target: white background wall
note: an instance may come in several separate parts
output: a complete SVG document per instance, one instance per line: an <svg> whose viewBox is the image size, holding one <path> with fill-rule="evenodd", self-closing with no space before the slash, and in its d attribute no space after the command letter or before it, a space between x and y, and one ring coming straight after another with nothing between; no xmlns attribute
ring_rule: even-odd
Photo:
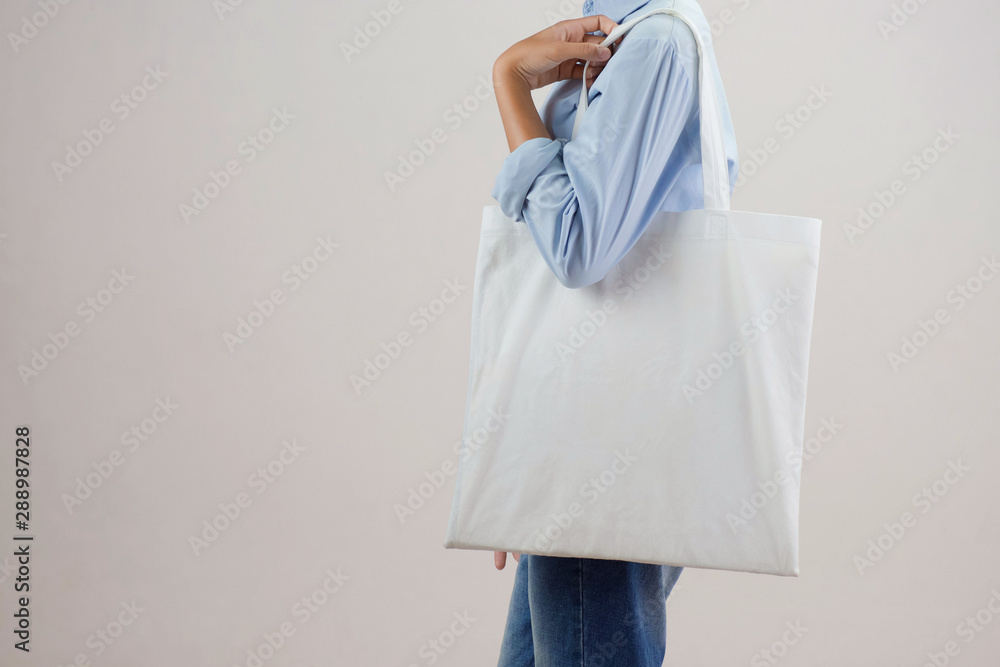
<svg viewBox="0 0 1000 667"><path fill-rule="evenodd" d="M0 309L0 432L3 440L0 581L3 665L142 665L239 665L284 623L295 631L265 665L427 665L426 643L448 632L456 612L476 619L435 664L495 665L515 567L496 572L490 553L442 549L453 476L402 523L393 507L456 455L466 391L471 288L481 214L507 148L488 82L493 60L507 46L558 19L579 16L579 4L520 0L504 3L410 2L349 62L340 48L387 2L245 2L220 15L211 1L142 2L70 0L33 34L22 22L41 10L35 1L7 0L0 9ZM806 429L813 436L825 418L844 425L803 466L800 578L687 569L668 602L668 665L754 665L795 621L808 629L777 664L821 666L921 665L955 641L948 664L984 667L1000 653L1000 595L997 426L1000 278L974 284L982 260L1000 251L995 203L1000 143L996 4L979 0L907 2L914 15L885 38L877 22L892 20L893 1L705 0L705 15L720 20L714 40L747 177L734 196L733 208L812 216L824 220ZM31 427L31 656L14 651L14 428ZM349 379L402 332L413 339L371 385L356 393ZM396 188L387 187L385 175L438 127L447 139ZM179 209L232 159L240 172L187 223ZM909 362L894 369L887 359L941 308L948 319ZM855 559L907 510L917 522L862 572ZM853 243L844 230L898 178L905 190ZM284 300L232 351L224 337L278 288ZM240 143L269 124L274 108L295 116L252 161ZM437 298L450 279L465 287L457 300L423 330L410 316ZM906 164L948 127L959 136L917 180ZM814 85L833 93L790 137L775 125L806 102ZM241 495L249 501L227 528L196 551L189 541ZM969 469L931 505L912 501L958 460ZM297 286L282 276L312 255L320 238L339 245ZM60 180L52 166L89 134L101 142ZM322 589L332 571L341 585L307 615L298 601ZM960 308L948 292L966 281L980 290ZM757 168L751 157L772 136L781 148ZM35 374L21 376L36 351L50 356ZM118 617L130 624L108 645L96 633L117 630ZM143 97L123 118L121 95ZM141 91L148 67L167 73ZM256 472L270 463L281 474L267 481ZM474 106L458 124L448 109ZM981 610L979 632L962 623ZM34 35L14 46L8 32ZM144 439L121 438L135 426ZM123 288L114 271L132 276Z"/></svg>

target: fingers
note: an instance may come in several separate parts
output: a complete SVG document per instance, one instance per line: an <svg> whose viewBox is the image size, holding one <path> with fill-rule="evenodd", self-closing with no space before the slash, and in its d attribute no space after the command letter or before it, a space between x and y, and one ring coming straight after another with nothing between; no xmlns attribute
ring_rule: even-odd
<svg viewBox="0 0 1000 667"><path fill-rule="evenodd" d="M495 551L494 554L494 561L496 569L500 570L504 569L506 562L506 558L507 552ZM520 560L521 554L517 552L513 552L513 556L518 563Z"/></svg>
<svg viewBox="0 0 1000 667"><path fill-rule="evenodd" d="M605 34L603 35L607 35L619 25L604 14L583 17L578 19L569 19L578 23L583 28L584 32L590 33L599 30Z"/></svg>
<svg viewBox="0 0 1000 667"><path fill-rule="evenodd" d="M590 63L586 69L586 75L585 84L589 92L593 84L605 67L605 63ZM584 63L576 63L566 76L562 78L573 79L577 81L581 81L584 74Z"/></svg>
<svg viewBox="0 0 1000 667"><path fill-rule="evenodd" d="M605 66L605 63L590 63L587 67L586 75L588 81L593 81L603 70ZM584 63L576 63L573 67L568 78L580 79L584 74Z"/></svg>
<svg viewBox="0 0 1000 667"><path fill-rule="evenodd" d="M606 38L608 34L602 35L585 34L583 37L583 42L592 43L600 45ZM606 46L611 49L612 55L616 52L617 48L621 45L624 35L622 35ZM616 26L618 24L612 24Z"/></svg>

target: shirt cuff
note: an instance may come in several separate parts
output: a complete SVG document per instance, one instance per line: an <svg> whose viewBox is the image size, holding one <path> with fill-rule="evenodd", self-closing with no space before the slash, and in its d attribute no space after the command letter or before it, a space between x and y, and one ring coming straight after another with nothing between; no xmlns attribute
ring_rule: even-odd
<svg viewBox="0 0 1000 667"><path fill-rule="evenodd" d="M522 210L527 194L537 177L562 150L567 139L553 139L545 137L537 137L525 141L507 156L496 179L491 195L498 203L504 214L517 222L524 222Z"/></svg>

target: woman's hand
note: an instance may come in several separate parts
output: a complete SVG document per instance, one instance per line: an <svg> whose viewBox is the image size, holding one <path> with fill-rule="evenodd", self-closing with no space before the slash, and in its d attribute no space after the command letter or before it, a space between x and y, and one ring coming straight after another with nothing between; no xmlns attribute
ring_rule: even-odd
<svg viewBox="0 0 1000 667"><path fill-rule="evenodd" d="M495 566L498 570L502 570L505 566L506 560L506 556L507 552L495 551ZM515 560L519 562L521 553L513 552Z"/></svg>
<svg viewBox="0 0 1000 667"><path fill-rule="evenodd" d="M515 44L501 54L494 64L493 77L495 83L503 84L511 82L512 77L518 84L522 82L531 90L570 78L581 78L583 74L583 61L587 61L588 89L594 78L598 75L612 55L612 49L598 46L618 24L605 15L596 15L561 21ZM598 30L605 36L586 34Z"/></svg>

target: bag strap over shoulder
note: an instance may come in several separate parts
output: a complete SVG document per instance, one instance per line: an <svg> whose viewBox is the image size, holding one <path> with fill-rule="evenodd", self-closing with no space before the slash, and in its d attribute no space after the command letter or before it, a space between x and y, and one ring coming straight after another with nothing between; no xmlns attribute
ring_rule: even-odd
<svg viewBox="0 0 1000 667"><path fill-rule="evenodd" d="M671 8L661 8L649 11L618 26L601 42L602 47L612 43L641 21L655 14L672 15L684 22L691 29L697 44L699 59L699 73L698 77L703 179L705 209L730 210L730 188L721 117L714 81L707 63L703 39L694 23L680 12ZM588 92L586 84L586 74L588 63L584 67L580 98L576 113L571 138L575 139L588 106Z"/></svg>

